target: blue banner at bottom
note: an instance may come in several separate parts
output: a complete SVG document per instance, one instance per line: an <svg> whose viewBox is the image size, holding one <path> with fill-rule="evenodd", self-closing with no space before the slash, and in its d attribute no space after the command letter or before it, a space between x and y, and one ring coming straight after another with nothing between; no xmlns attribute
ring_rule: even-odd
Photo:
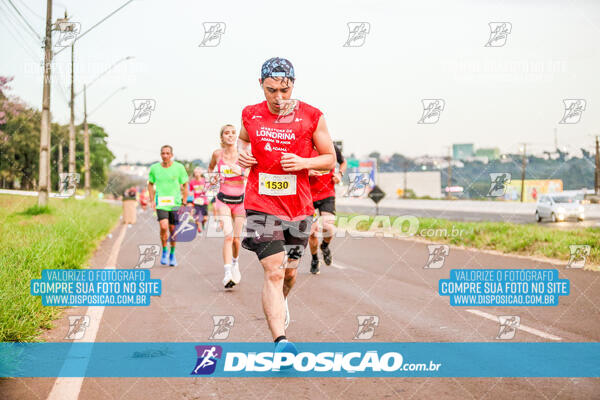
<svg viewBox="0 0 600 400"><path fill-rule="evenodd" d="M295 343L299 354L274 352L274 343L221 342L217 343L174 343L170 342L142 343L79 343L0 343L0 377L600 377L600 343L407 343L373 342L330 343L304 342Z"/></svg>

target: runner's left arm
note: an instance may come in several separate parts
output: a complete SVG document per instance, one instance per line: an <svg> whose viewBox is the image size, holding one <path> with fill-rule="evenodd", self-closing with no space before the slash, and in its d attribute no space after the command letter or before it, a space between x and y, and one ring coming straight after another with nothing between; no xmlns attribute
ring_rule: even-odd
<svg viewBox="0 0 600 400"><path fill-rule="evenodd" d="M180 182L182 193L182 204L187 204L188 190L188 186L189 179L187 173L187 172L183 166L181 166L181 170L179 184Z"/></svg>
<svg viewBox="0 0 600 400"><path fill-rule="evenodd" d="M333 175L333 179L335 184L338 184L341 180L346 171L347 167L347 163L340 150L338 146L334 146L336 154L337 162L340 166L339 167L339 172Z"/></svg>
<svg viewBox="0 0 600 400"><path fill-rule="evenodd" d="M335 168L335 150L324 118L321 114L318 124L313 134L313 139L314 145L319 155L315 157L304 158L292 153L283 153L281 159L281 164L284 171L298 171L303 169L328 170Z"/></svg>

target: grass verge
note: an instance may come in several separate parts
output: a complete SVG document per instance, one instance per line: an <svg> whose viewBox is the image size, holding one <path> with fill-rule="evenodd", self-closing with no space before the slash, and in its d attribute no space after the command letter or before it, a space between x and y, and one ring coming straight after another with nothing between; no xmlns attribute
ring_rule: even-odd
<svg viewBox="0 0 600 400"><path fill-rule="evenodd" d="M373 216L362 216L361 221L355 224L355 229L362 232L370 231L402 237L415 237L438 243L444 243L471 248L493 250L509 254L514 254L552 258L567 261L571 258L571 245L588 245L592 248L585 264L600 265L600 249L597 245L600 241L600 228L582 228L570 230L559 230L531 224L519 224L496 222L464 222L430 218L413 218L416 223L416 231L410 229L410 220L403 221L401 234L399 220L395 229L394 223L398 217L390 216L388 225L386 218L380 216L377 222ZM338 213L336 220L336 225L354 226L350 221L358 214L350 214ZM406 234L410 231L414 234ZM347 217L347 221L342 220Z"/></svg>
<svg viewBox="0 0 600 400"><path fill-rule="evenodd" d="M11 195L0 195L0 285L0 342L13 341L28 342L37 340L43 329L51 328L51 321L57 317L60 307L42 307L41 299L30 295L30 279L40 279L42 269L79 268L85 266L100 240L113 228L121 213L120 208L109 204L91 200L59 199L50 199L50 206L46 208L37 206L37 198Z"/></svg>

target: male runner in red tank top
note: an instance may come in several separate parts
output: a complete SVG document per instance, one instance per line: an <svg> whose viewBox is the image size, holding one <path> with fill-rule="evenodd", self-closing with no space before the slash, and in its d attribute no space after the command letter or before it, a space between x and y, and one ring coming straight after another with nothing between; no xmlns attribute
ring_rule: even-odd
<svg viewBox="0 0 600 400"><path fill-rule="evenodd" d="M346 170L347 164L339 148L334 145L336 156L336 160L340 165L338 173L334 170L324 171L309 170L309 180L311 187L311 191L315 212L309 240L310 251L312 256L310 272L314 274L320 274L319 263L317 252L319 245L318 241L319 227L319 218L322 225L323 239L320 246L324 260L326 265L331 265L332 261L332 255L329 245L333 238L335 231L335 185L341 181L342 177ZM317 209L320 215L317 218ZM315 149L312 154L316 154Z"/></svg>
<svg viewBox="0 0 600 400"><path fill-rule="evenodd" d="M262 294L262 301L266 319L276 345L276 351L297 352L296 347L285 338L285 329L289 320L287 308L287 296L295 282L298 263L307 244L314 210L308 176L308 169L324 170L335 168L335 150L321 111L301 101L290 100L295 79L293 66L287 59L271 58L262 65L260 82L266 101L245 107L242 113L242 123L238 142L240 148L238 162L242 167L251 168L245 192L245 206L247 217L247 235L242 242L243 247L256 253L264 269L264 284ZM319 154L315 157L310 156L314 147Z"/></svg>

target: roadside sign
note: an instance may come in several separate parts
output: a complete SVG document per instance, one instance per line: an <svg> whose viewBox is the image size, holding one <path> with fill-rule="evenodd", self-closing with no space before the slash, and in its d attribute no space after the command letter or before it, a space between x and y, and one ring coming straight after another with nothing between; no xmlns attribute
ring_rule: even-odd
<svg viewBox="0 0 600 400"><path fill-rule="evenodd" d="M368 197L377 204L384 198L386 194L376 185L375 185L371 191L369 192Z"/></svg>

